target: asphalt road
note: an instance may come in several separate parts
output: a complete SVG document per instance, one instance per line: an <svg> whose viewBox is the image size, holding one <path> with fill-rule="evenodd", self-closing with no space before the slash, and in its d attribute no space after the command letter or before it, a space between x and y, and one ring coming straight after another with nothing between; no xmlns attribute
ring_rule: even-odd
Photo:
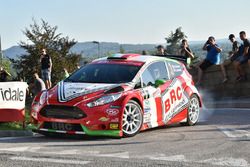
<svg viewBox="0 0 250 167"><path fill-rule="evenodd" d="M143 132L132 138L113 139L107 138L83 138L79 139L59 138L49 138L39 135L33 137L13 138L0 138L0 166L16 167L17 166L72 166L93 166L97 167L122 166L132 166L136 167L141 166L177 166L185 166L196 167L194 166L214 167L219 166L246 167L250 167L250 110L242 109L218 109L214 110L204 110L200 118L200 123L195 126L190 127L186 126L176 125L169 127L163 127Z"/></svg>

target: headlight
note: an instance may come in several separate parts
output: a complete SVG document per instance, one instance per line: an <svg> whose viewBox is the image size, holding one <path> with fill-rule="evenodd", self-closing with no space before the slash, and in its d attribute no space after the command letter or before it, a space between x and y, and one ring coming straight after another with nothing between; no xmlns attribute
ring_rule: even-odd
<svg viewBox="0 0 250 167"><path fill-rule="evenodd" d="M42 92L42 93L39 100L39 105L43 105L46 101L47 96L47 92L46 91Z"/></svg>
<svg viewBox="0 0 250 167"><path fill-rule="evenodd" d="M122 93L116 93L118 94L113 94L105 96L102 97L94 101L87 104L87 106L91 108L92 107L98 106L110 103L111 102L113 102L117 100L121 97Z"/></svg>

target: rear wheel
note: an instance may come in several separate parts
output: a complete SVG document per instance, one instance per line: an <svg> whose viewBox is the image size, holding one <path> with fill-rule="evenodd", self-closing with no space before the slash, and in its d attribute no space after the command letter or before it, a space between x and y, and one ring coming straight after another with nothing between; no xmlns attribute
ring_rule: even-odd
<svg viewBox="0 0 250 167"><path fill-rule="evenodd" d="M198 97L196 95L192 95L190 98L190 100L188 108L187 123L187 125L191 126L196 124L198 122L200 110L200 103Z"/></svg>
<svg viewBox="0 0 250 167"><path fill-rule="evenodd" d="M130 137L136 135L140 130L142 126L143 120L142 110L139 104L136 102L132 100L130 100L126 105L123 114L122 130L125 137Z"/></svg>

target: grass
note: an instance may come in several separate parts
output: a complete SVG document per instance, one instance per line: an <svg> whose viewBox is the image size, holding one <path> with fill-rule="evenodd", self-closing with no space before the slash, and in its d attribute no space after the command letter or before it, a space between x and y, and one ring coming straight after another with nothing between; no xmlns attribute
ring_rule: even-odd
<svg viewBox="0 0 250 167"><path fill-rule="evenodd" d="M24 130L23 125L22 123L18 122L9 122L7 123L0 123L0 130Z"/></svg>

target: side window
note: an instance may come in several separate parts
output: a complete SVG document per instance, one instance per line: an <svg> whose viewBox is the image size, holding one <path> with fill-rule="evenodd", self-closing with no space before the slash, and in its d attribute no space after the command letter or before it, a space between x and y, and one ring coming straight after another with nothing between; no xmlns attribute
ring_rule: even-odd
<svg viewBox="0 0 250 167"><path fill-rule="evenodd" d="M183 69L182 65L177 62L171 61L166 62L168 63L168 67L170 71L171 77L176 77L181 75L183 71Z"/></svg>
<svg viewBox="0 0 250 167"><path fill-rule="evenodd" d="M143 73L142 74L142 79L143 87L148 86L156 86L156 81L159 80L168 80L169 78L165 63L163 62L157 62L155 63L154 63L147 67Z"/></svg>

